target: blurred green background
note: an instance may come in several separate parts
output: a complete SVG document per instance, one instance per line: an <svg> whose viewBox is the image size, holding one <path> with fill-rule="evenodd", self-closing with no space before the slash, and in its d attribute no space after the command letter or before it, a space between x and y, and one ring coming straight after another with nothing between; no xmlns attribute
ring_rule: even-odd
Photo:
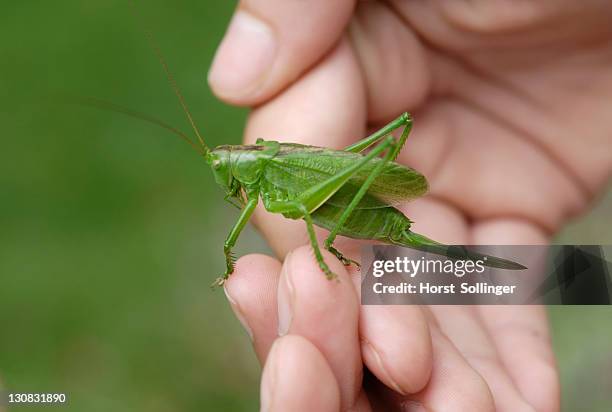
<svg viewBox="0 0 612 412"><path fill-rule="evenodd" d="M11 391L66 391L70 396L69 411L163 411L254 410L258 401L259 369L246 336L234 318L222 292L210 292L208 285L222 270L221 244L237 212L223 201L207 167L188 146L163 130L121 115L57 103L59 95L95 96L148 113L187 130L185 119L145 38L124 0L103 2L35 1L6 3L0 16L0 119L2 138L0 156L0 378ZM234 1L153 1L139 7L153 31L210 145L239 143L246 111L223 105L212 96L206 84L206 72L232 12ZM551 308L556 350L560 359L565 410L608 410L612 399L612 335L610 307L578 308ZM611 243L612 198L608 195L590 215L564 230L558 241L570 243ZM238 253L268 250L251 228L239 242Z"/></svg>

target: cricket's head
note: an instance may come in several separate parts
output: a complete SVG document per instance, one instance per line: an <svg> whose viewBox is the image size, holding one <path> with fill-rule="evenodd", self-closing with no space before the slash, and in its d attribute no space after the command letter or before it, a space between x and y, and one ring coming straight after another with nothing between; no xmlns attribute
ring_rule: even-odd
<svg viewBox="0 0 612 412"><path fill-rule="evenodd" d="M205 159L212 169L215 180L220 186L230 192L232 188L233 178L231 170L231 161L230 163L231 154L228 147L220 146L205 154Z"/></svg>

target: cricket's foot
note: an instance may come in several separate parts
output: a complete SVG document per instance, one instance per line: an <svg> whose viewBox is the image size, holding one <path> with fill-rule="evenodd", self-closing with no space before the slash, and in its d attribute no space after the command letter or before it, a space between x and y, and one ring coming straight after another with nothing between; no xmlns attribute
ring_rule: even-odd
<svg viewBox="0 0 612 412"><path fill-rule="evenodd" d="M332 281L330 280L335 280L339 282L339 276L335 273L330 270L328 265L324 262L323 261L320 265L321 270L325 273L327 280Z"/></svg>
<svg viewBox="0 0 612 412"><path fill-rule="evenodd" d="M221 276L215 279L215 281L210 285L211 289L214 289L218 287L223 287L225 283L228 279L231 273L233 273L233 270L231 271L228 270Z"/></svg>
<svg viewBox="0 0 612 412"><path fill-rule="evenodd" d="M329 280L335 280L339 281L339 279L338 275L333 272L327 268L328 269L321 268L325 274L328 281Z"/></svg>
<svg viewBox="0 0 612 412"><path fill-rule="evenodd" d="M324 260L317 258L316 258L318 265L321 270L325 275L328 280L338 279L337 275L331 271L329 267Z"/></svg>
<svg viewBox="0 0 612 412"><path fill-rule="evenodd" d="M338 250L332 246L330 245L331 246L326 246L326 249L336 256L336 258L340 260L343 265L348 266L352 264L359 268L361 266L358 262L353 260L346 257Z"/></svg>
<svg viewBox="0 0 612 412"><path fill-rule="evenodd" d="M212 282L210 286L210 288L214 290L215 289L218 287L223 287L223 286L227 279L226 275L219 277Z"/></svg>
<svg viewBox="0 0 612 412"><path fill-rule="evenodd" d="M233 261L228 261L227 264L227 268L224 274L216 279L210 286L213 290L217 287L222 287L232 273L233 273L234 269Z"/></svg>

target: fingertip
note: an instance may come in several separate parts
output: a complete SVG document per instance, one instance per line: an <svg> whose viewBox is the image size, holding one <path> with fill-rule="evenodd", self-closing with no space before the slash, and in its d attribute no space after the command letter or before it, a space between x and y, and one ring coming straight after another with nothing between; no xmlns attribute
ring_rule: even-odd
<svg viewBox="0 0 612 412"><path fill-rule="evenodd" d="M223 39L215 55L208 77L209 84L216 95L228 102L241 105L249 105L260 104L286 87L317 61L336 43L352 13L354 0L330 2L326 0L275 2L264 0L251 0L241 2L230 23Z"/></svg>
<svg viewBox="0 0 612 412"><path fill-rule="evenodd" d="M255 309L263 302L267 302L272 301L271 297L275 296L281 264L275 259L269 256L258 254L252 254L241 257L236 263L234 273L230 275L224 285L224 289L228 298L232 304L238 305L246 310Z"/></svg>
<svg viewBox="0 0 612 412"><path fill-rule="evenodd" d="M275 259L266 255L252 254L240 258L236 263L236 267L234 272L225 283L224 290L233 311L252 341L258 357L263 364L272 343L276 337L277 318L276 301L276 294L281 264Z"/></svg>
<svg viewBox="0 0 612 412"><path fill-rule="evenodd" d="M225 284L226 289L236 293L231 293L232 297L237 294L247 299L253 297L253 290L266 290L275 289L277 283L281 265L279 261L273 257L261 254L251 254L241 257L236 261L234 273L230 275Z"/></svg>
<svg viewBox="0 0 612 412"><path fill-rule="evenodd" d="M336 278L329 279L319 266L314 252L311 246L302 246L295 249L285 258L283 274L293 289L299 289L302 299L320 301L325 298L331 298L335 303L341 298L353 299L356 297L350 278L346 269L342 263L332 254L323 248L321 251L324 261Z"/></svg>
<svg viewBox="0 0 612 412"><path fill-rule="evenodd" d="M305 246L296 249L285 259L278 290L279 314L279 331L283 333L297 334L305 337L317 347L328 361L340 387L342 408L346 409L356 401L361 383L362 365L358 343L358 310L359 304L355 290L347 272L341 263L330 253L322 251L325 261L338 278L329 280L319 267L311 247Z"/></svg>
<svg viewBox="0 0 612 412"><path fill-rule="evenodd" d="M404 395L416 393L423 389L430 379L433 362L433 352L430 333L427 320L419 306L363 306L361 310L360 331L362 342L362 354L365 363L371 371L386 385L397 392Z"/></svg>
<svg viewBox="0 0 612 412"><path fill-rule="evenodd" d="M271 350L262 375L261 398L261 411L338 411L340 407L340 394L338 384L330 367L325 358L313 344L303 337L296 335L287 335L276 340Z"/></svg>
<svg viewBox="0 0 612 412"><path fill-rule="evenodd" d="M256 97L269 74L278 50L278 39L273 29L266 21L247 11L243 8L239 8L234 14L223 39L216 52L207 77L208 83L214 94L221 99L233 104L247 104Z"/></svg>
<svg viewBox="0 0 612 412"><path fill-rule="evenodd" d="M349 307L356 307L356 299L352 286L348 281L348 275L341 263L330 252L322 251L324 260L331 270L337 277L336 279L329 279L319 266L313 250L310 246L302 246L295 249L286 255L281 272L277 297L278 307L278 335L283 335L293 330L292 325L297 312L305 324L300 327L308 329L307 323L315 323L321 325L321 320L326 319L330 307L346 300ZM354 317L356 320L356 309Z"/></svg>

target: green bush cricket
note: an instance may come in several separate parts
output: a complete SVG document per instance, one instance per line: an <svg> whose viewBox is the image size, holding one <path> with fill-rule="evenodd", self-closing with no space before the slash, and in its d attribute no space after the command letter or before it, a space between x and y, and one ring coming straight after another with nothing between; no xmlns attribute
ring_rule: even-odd
<svg viewBox="0 0 612 412"><path fill-rule="evenodd" d="M333 246L335 238L340 235L356 239L366 239L415 249L456 259L483 260L484 265L504 269L518 270L526 267L512 261L469 251L464 248L444 245L410 230L412 221L396 208L399 203L409 201L424 195L428 189L427 179L415 170L394 162L405 144L413 123L411 116L406 112L371 135L341 150L270 140L258 139L255 145L222 145L211 150L205 143L159 49L154 43L151 32L147 32L148 40L153 48L198 140L199 145L182 132L152 117L115 105L92 99L86 100L86 104L113 110L154 123L175 133L197 150L212 169L215 180L225 191L225 200L242 210L224 243L225 271L211 286L221 286L233 272L235 260L232 251L241 232L251 217L260 200L268 212L281 214L286 218L304 220L310 242L319 268L330 279L335 277L324 260L314 230L314 225L327 229L329 233L323 246L332 253L345 265L358 263L347 258ZM397 140L392 133L402 128L401 136Z"/></svg>
<svg viewBox="0 0 612 412"><path fill-rule="evenodd" d="M323 259L313 226L317 225L330 231L323 246L345 264L356 263L345 257L332 245L337 235L360 239L369 239L456 258L475 260L482 259L487 266L508 269L524 269L524 266L508 260L479 254L441 244L409 230L412 222L393 206L402 201L407 201L424 195L428 187L425 177L416 171L394 162L406 141L412 125L412 119L405 113L370 136L341 150L258 139L255 145L234 145L220 146L212 150L203 145L204 157L213 170L216 182L226 191L226 199L236 199L242 206L240 217L230 232L224 244L227 271L215 282L220 286L235 269L231 251L241 231L250 218L260 198L267 212L280 213L288 219L304 219L314 254L320 269L330 278L335 277ZM400 139L396 140L391 133L398 128L403 128Z"/></svg>

